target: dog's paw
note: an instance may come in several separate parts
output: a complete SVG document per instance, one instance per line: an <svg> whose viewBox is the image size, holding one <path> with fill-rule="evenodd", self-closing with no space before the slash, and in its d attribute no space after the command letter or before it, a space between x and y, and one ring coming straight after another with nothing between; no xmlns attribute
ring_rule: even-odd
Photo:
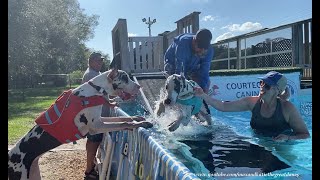
<svg viewBox="0 0 320 180"><path fill-rule="evenodd" d="M173 122L168 125L169 128L167 129L171 132L172 132L176 130L179 126L180 125L177 121L177 120Z"/></svg>
<svg viewBox="0 0 320 180"><path fill-rule="evenodd" d="M147 121L143 121L145 122L142 122L142 127L146 128L146 129L154 127L153 126L153 124Z"/></svg>
<svg viewBox="0 0 320 180"><path fill-rule="evenodd" d="M160 111L156 111L157 116L160 116L161 114L161 112Z"/></svg>
<svg viewBox="0 0 320 180"><path fill-rule="evenodd" d="M156 111L157 116L160 116L164 111L165 113L165 107L163 103L164 102L160 102L160 104L158 104L158 106L155 111Z"/></svg>

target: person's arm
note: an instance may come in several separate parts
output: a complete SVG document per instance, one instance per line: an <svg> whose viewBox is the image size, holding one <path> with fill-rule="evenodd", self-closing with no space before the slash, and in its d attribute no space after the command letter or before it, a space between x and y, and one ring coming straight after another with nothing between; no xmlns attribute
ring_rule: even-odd
<svg viewBox="0 0 320 180"><path fill-rule="evenodd" d="M165 53L164 56L164 71L170 75L174 73L175 67L175 54L176 44L173 42L168 48Z"/></svg>
<svg viewBox="0 0 320 180"><path fill-rule="evenodd" d="M207 94L203 92L202 88L196 87L194 88L195 94L196 96L201 97L210 105L216 109L220 111L227 112L232 112L247 111L251 110L251 108L250 103L252 98L255 98L253 97L245 97L238 100L232 101L221 101L211 97Z"/></svg>
<svg viewBox="0 0 320 180"><path fill-rule="evenodd" d="M188 46L187 48L185 43L180 43L182 44L177 44L175 50L175 68L174 73L179 74L181 73L182 67L182 63L184 67L184 72L185 74L187 70L186 68L186 64L185 62L187 58L186 55L188 54L186 53Z"/></svg>
<svg viewBox="0 0 320 180"><path fill-rule="evenodd" d="M199 71L197 71L198 76L197 78L199 86L202 88L205 93L208 93L209 87L209 72L211 64L211 61L213 57L213 48L209 48L208 51L207 55L203 58L200 59L200 67Z"/></svg>
<svg viewBox="0 0 320 180"><path fill-rule="evenodd" d="M282 110L287 111L284 113L288 113L287 116L287 121L292 129L294 134L295 135L290 136L282 134L281 134L274 138L274 140L278 141L289 140L301 139L305 139L310 137L310 135L305 123L297 109L291 102L288 101L282 104L286 104L282 107L285 108Z"/></svg>
<svg viewBox="0 0 320 180"><path fill-rule="evenodd" d="M145 118L140 116L130 116L128 117L122 116L118 117L101 117L101 121L104 122L129 122L136 121L138 122L145 121Z"/></svg>
<svg viewBox="0 0 320 180"><path fill-rule="evenodd" d="M185 61L187 57L186 51L190 48L186 47L188 46L188 41L181 40L180 41L178 37L176 37L165 53L164 57L165 59L164 70L169 74L180 74L182 67L182 62L184 65L185 68ZM187 70L185 69L184 69L185 71Z"/></svg>

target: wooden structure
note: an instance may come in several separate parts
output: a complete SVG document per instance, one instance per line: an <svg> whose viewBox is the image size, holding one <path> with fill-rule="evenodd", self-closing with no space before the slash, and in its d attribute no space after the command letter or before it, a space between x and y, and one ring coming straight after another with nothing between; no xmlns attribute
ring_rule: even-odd
<svg viewBox="0 0 320 180"><path fill-rule="evenodd" d="M200 12L194 12L174 22L177 24L177 28L172 31L166 31L156 36L148 37L150 36L142 36L128 37L127 24L126 19L119 19L112 31L113 54L120 52L120 61L122 62L117 62L123 70L133 73L148 72L159 72L163 70L163 60L164 52L172 42L174 37L182 33L195 33L199 28L199 16Z"/></svg>
<svg viewBox="0 0 320 180"><path fill-rule="evenodd" d="M272 28L266 28L227 39L212 44L214 48L214 56L211 65L211 70L228 69L242 69L272 67L302 67L303 71L302 80L312 81L312 33L311 29L312 23L312 18L301 21ZM199 16L200 12L192 12L192 13L176 21L177 27L174 31L165 31L157 36L147 37L149 36L132 37L128 37L127 26L126 19L119 19L112 31L113 54L120 52L121 57L118 63L123 70L132 73L138 73L159 72L163 70L163 57L166 50L176 36L182 33L195 33L199 28Z"/></svg>

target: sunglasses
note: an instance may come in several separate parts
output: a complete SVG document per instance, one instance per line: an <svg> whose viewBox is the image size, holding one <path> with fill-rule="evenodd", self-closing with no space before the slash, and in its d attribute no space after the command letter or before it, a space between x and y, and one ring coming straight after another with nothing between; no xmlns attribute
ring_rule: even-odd
<svg viewBox="0 0 320 180"><path fill-rule="evenodd" d="M264 88L263 87L267 90L270 90L271 86L267 84L262 80L261 80L259 84L260 84L260 87Z"/></svg>

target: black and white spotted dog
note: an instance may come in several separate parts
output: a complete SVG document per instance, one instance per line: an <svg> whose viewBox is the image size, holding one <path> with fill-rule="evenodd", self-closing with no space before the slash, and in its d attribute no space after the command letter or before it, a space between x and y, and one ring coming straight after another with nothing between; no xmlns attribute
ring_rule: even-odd
<svg viewBox="0 0 320 180"><path fill-rule="evenodd" d="M179 112L177 119L172 122L169 126L169 131L175 131L179 127L181 123L185 126L189 123L192 115L194 115L202 122L206 122L210 126L212 121L208 106L202 98L194 96L193 86L199 86L196 82L186 79L183 74L179 75L178 74L174 74L169 76L167 74L167 79L165 85L166 92L166 96L164 100L160 101L155 111L158 116L165 112L165 108L169 106L172 107Z"/></svg>
<svg viewBox="0 0 320 180"><path fill-rule="evenodd" d="M75 140L71 138L84 138L87 133L92 134L103 133L111 131L115 131L140 127L151 128L152 124L146 121L141 117L119 117L117 121L104 118L99 116L101 115L102 103L94 104L90 106L91 97L102 97L107 94L114 96L118 96L125 100L133 97L138 93L140 86L131 80L126 72L114 68L97 76L89 81L70 91L70 92L67 98L63 96L59 97L57 102L64 98L68 100L67 103L63 104L63 106L54 104L51 109L46 111L41 114L48 123L48 124L37 124L21 139L16 144L8 153L8 176L10 180L16 180L41 179L38 161L42 154L62 144ZM71 105L74 109L80 106L85 106L80 112L76 112L73 118L64 118L63 121L68 120L72 123L70 126L74 126L75 135L68 139L63 139L61 133L56 133L54 136L55 131L65 133L64 129L69 128L57 125L59 121L59 118L66 114L67 110ZM51 131L49 125L56 125ZM71 101L69 97L74 96L74 97ZM81 101L85 98L89 101ZM56 122L54 116L58 117ZM49 132L43 130L47 128Z"/></svg>

